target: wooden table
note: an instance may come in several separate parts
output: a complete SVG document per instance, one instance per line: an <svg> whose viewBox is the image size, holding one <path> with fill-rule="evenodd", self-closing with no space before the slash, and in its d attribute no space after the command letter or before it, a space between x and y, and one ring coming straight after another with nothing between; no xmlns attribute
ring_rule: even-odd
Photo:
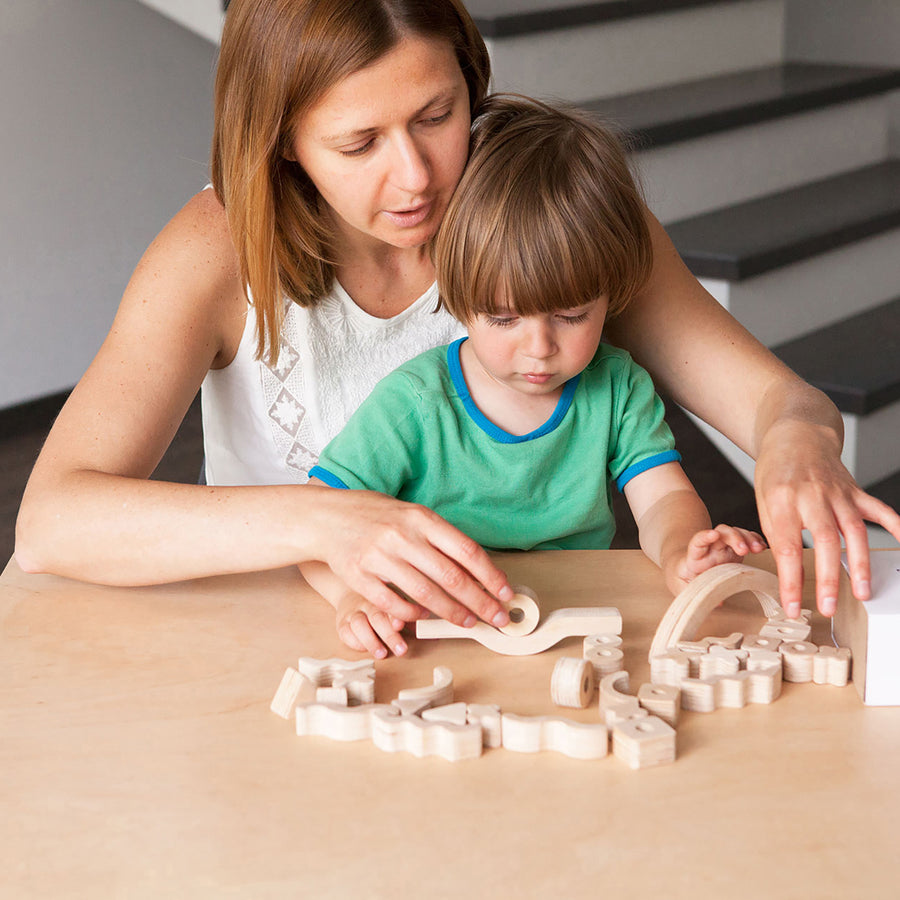
<svg viewBox="0 0 900 900"><path fill-rule="evenodd" d="M299 655L357 657L338 644L329 610L291 569L140 589L104 588L20 572L13 562L0 579L0 810L0 897L114 898L540 898L549 897L896 898L900 891L900 709L863 708L852 686L787 685L774 705L681 715L676 764L633 772L615 758L578 762L550 752L532 755L490 749L480 759L456 763L381 752L369 743L348 744L294 736L292 726L267 708L284 671ZM657 570L636 551L510 554L498 557L513 579L535 588L545 609L572 605L616 605L623 612L626 659L633 690L649 676L646 654L657 623L669 602ZM559 655L580 655L580 639L571 639L538 657L499 657L470 641L414 642L409 659L378 662L377 700L388 701L402 688L430 684L432 667L443 663L454 670L457 700L499 703L505 710L527 715L560 712L549 700L550 674ZM762 619L758 605L737 599L711 614L703 633L754 632ZM816 618L813 640L827 640L827 623ZM570 712L577 719L596 720L596 707ZM751 562L773 569L765 554Z"/></svg>

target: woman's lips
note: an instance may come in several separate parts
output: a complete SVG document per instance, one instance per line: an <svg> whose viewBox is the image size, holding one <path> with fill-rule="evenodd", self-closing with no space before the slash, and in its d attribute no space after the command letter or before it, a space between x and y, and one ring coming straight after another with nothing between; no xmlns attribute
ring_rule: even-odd
<svg viewBox="0 0 900 900"><path fill-rule="evenodd" d="M413 208L405 210L385 210L384 215L396 226L405 228L414 227L422 223L430 214L432 207L431 201Z"/></svg>

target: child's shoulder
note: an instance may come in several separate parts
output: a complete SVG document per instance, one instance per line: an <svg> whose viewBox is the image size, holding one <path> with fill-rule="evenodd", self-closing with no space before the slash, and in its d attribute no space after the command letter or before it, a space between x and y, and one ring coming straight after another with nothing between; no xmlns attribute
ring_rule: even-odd
<svg viewBox="0 0 900 900"><path fill-rule="evenodd" d="M448 351L451 345L442 345L423 352L404 363L385 377L384 381L397 386L401 384L407 389L417 394L429 393L433 391L445 393L451 380L449 372Z"/></svg>
<svg viewBox="0 0 900 900"><path fill-rule="evenodd" d="M628 351L603 342L601 342L593 358L586 368L586 372L618 371L630 369L636 365Z"/></svg>

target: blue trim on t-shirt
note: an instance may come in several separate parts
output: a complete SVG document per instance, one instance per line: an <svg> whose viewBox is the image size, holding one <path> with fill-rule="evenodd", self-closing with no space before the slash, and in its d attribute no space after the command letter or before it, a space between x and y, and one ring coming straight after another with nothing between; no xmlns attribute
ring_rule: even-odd
<svg viewBox="0 0 900 900"><path fill-rule="evenodd" d="M317 465L308 472L310 478L316 477L330 487L344 489L349 489L347 485L339 478L327 470Z"/></svg>
<svg viewBox="0 0 900 900"><path fill-rule="evenodd" d="M669 462L679 462L682 458L680 453L673 449L656 454L631 465L617 478L615 483L620 493L626 484L634 477L650 469Z"/></svg>
<svg viewBox="0 0 900 900"><path fill-rule="evenodd" d="M488 419L477 406L472 398L462 372L460 358L460 347L467 338L463 337L450 344L447 349L447 361L451 380L466 411L475 424L491 438L502 443L512 444L530 441L550 433L558 427L565 417L571 405L580 377L580 373L567 381L554 411L545 423L530 433L523 435L514 435L502 429Z"/></svg>

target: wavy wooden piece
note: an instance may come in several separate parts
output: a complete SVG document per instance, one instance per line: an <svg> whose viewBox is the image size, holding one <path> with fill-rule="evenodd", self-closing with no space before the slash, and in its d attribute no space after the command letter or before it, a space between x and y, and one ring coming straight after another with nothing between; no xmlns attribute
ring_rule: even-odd
<svg viewBox="0 0 900 900"><path fill-rule="evenodd" d="M320 736L339 741L358 741L372 738L375 713L399 718L400 714L397 709L389 705L344 706L331 704L305 703L296 706L296 733L300 736Z"/></svg>
<svg viewBox="0 0 900 900"><path fill-rule="evenodd" d="M483 743L482 727L477 724L460 725L437 721L428 721L415 714L406 712L403 707L404 702L408 704L414 701L394 701L392 711L387 711L382 707L373 711L371 738L376 747L387 752L408 752L417 757L436 756L452 761L474 758L482 755Z"/></svg>
<svg viewBox="0 0 900 900"><path fill-rule="evenodd" d="M608 731L603 723L583 723L550 716L526 717L505 713L502 716L502 744L505 749L516 752L532 753L547 750L555 751L575 759L595 759L605 757L608 752Z"/></svg>
<svg viewBox="0 0 900 900"><path fill-rule="evenodd" d="M708 570L695 578L673 601L660 623L650 648L650 659L671 649L683 638L690 639L700 624L717 605L734 595L746 591L753 593L758 599L767 618L772 618L782 613L778 597L778 581L775 575L763 570L739 564L723 564Z"/></svg>
<svg viewBox="0 0 900 900"><path fill-rule="evenodd" d="M584 607L554 610L531 634L520 636L505 634L485 623L480 622L470 628L458 626L441 619L425 619L416 622L416 634L419 639L465 638L477 641L494 652L504 655L518 656L535 654L548 649L567 637L595 634L621 634L622 622L618 609L610 607Z"/></svg>

